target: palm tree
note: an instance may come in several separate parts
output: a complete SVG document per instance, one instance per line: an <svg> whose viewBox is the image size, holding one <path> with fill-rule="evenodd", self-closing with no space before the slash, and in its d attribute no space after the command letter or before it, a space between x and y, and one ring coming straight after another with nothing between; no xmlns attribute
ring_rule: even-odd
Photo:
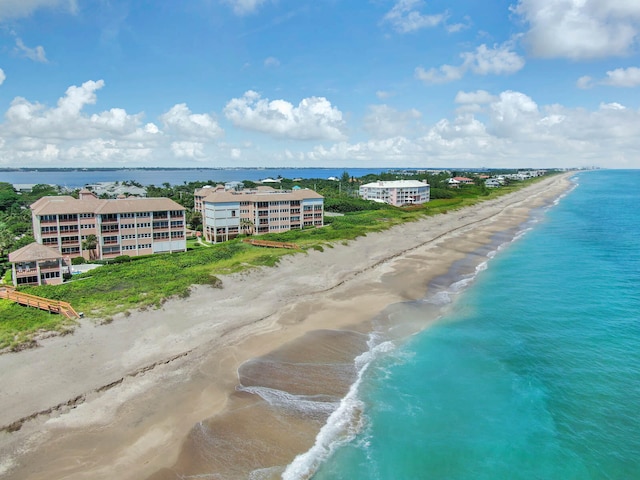
<svg viewBox="0 0 640 480"><path fill-rule="evenodd" d="M95 250L98 244L98 240L96 234L89 234L86 238L82 243L83 250L88 250L89 254L90 260L96 258Z"/></svg>
<svg viewBox="0 0 640 480"><path fill-rule="evenodd" d="M240 227L242 231L248 235L249 235L253 234L254 230L254 224L252 220L248 218L241 218L240 221Z"/></svg>

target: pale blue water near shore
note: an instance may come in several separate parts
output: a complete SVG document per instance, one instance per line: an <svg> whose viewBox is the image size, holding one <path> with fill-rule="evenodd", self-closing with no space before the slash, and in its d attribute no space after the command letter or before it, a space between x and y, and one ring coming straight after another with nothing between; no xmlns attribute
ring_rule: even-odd
<svg viewBox="0 0 640 480"><path fill-rule="evenodd" d="M500 250L454 300L437 324L392 350L387 342L377 347L387 351L372 361L330 422L334 428L324 428L324 447L298 458L284 475L294 478L310 463L322 462L313 480L368 479L640 479L640 188L640 171L597 171L577 175L577 187L534 222L526 233ZM423 299L424 306L434 299Z"/></svg>

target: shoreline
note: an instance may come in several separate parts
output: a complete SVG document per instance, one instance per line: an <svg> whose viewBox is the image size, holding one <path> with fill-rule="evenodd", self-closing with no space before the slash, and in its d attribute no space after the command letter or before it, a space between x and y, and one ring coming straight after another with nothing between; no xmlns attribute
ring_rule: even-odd
<svg viewBox="0 0 640 480"><path fill-rule="evenodd" d="M26 421L18 432L0 432L1 474L17 478L145 478L176 478L157 474L161 469L170 467L181 457L182 445L194 426L206 419L241 410L256 401L237 393L238 370L245 362L268 354L311 332L322 330L366 330L373 318L395 303L422 298L434 279L447 274L455 264L492 242L493 236L523 224L533 209L549 204L570 188L569 173L545 179L524 189L499 198L364 237L317 252L285 257L276 267L223 277L223 289L197 287L189 299L168 301L160 310L134 312L128 317L118 317L111 325L95 326L86 320L74 335L44 340L42 348L0 356L4 385L0 398L5 407L0 414L0 425L8 425L17 420L61 404L61 408ZM292 444L282 450L300 447Z"/></svg>

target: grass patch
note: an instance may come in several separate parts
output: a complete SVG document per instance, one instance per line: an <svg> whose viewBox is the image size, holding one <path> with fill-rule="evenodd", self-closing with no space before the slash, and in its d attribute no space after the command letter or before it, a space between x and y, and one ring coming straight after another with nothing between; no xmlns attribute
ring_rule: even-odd
<svg viewBox="0 0 640 480"><path fill-rule="evenodd" d="M46 331L51 331L64 332L73 328L75 322L56 314L52 314L47 312L32 308L24 307L14 303L6 301L0 301L0 345L0 350L8 348L11 349L17 349L33 338L36 334Z"/></svg>

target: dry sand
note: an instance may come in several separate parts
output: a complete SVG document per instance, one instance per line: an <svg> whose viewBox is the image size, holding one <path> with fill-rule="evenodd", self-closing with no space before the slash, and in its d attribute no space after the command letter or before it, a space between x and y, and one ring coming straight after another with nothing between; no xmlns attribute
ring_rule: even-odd
<svg viewBox="0 0 640 480"><path fill-rule="evenodd" d="M239 367L245 362L278 350L298 338L298 353L313 350L312 345L329 345L337 340L304 336L318 330L366 331L372 318L394 303L422 298L434 280L448 273L456 262L477 254L479 264L484 257L481 250L503 232L512 231L528 219L532 209L548 205L570 187L569 173L545 179L518 192L465 209L425 219L324 249L284 258L278 266L222 277L223 288L195 287L190 298L168 301L161 309L135 312L103 326L85 318L74 334L42 340L40 348L0 356L0 428L0 477L20 479L102 479L177 478L170 467L175 466L178 471L191 461L190 443L204 420L213 417L208 426L239 441L257 433L270 448L245 465L249 469L287 464L311 445L320 423L289 419L286 428L300 432L299 437L278 435L278 426L267 423L255 395L236 393ZM246 472L228 459L236 471L221 463L221 478L246 478Z"/></svg>

